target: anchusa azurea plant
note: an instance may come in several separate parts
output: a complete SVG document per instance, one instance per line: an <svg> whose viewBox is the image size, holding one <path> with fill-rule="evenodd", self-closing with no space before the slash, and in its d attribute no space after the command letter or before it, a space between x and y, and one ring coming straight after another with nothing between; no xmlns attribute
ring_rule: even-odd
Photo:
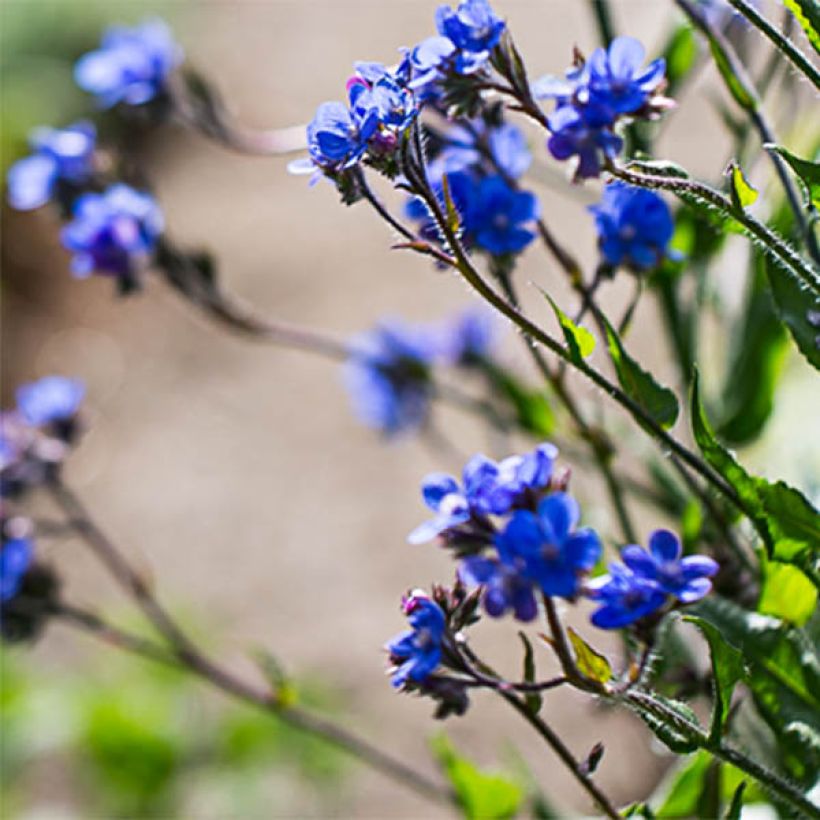
<svg viewBox="0 0 820 820"><path fill-rule="evenodd" d="M566 32L571 64L533 81L507 21L485 0L465 0L438 8L428 37L355 64L339 82L340 98L306 111L304 132L252 132L236 124L210 82L183 62L183 50L160 20L112 30L75 65L75 82L97 100L97 121L33 131L29 154L8 169L8 203L21 212L52 204L73 274L114 277L122 294L163 282L217 326L254 340L317 353L337 363L357 418L384 438L432 444L435 470L421 484L429 515L408 535L414 551L433 541L454 562L447 578L401 599L409 628L385 644L392 687L434 701L437 719L465 715L475 689L493 693L524 719L567 768L590 804L603 816L740 816L744 804L769 801L778 815L819 817L820 723L817 592L820 585L820 516L810 500L817 482L810 474L803 489L752 473L743 448L755 442L760 464L786 372L808 383L820 366L820 252L817 238L818 132L800 116L783 124L771 120L772 88L800 100L820 76L806 50L820 38L807 4L790 2L783 34L754 3L678 1L679 18L659 53L614 28L608 2L591 3L602 45L581 50L584 32ZM122 118L147 130L173 120L230 149L266 155L302 152L287 168L337 192L344 204L368 208L391 229L394 248L424 256L438 269L455 274L483 301L439 322L376 318L371 329L348 339L258 316L225 292L213 253L174 245L142 155L96 135L119 132L98 126ZM444 760L452 792L397 758L297 707L277 671L263 690L207 656L165 609L124 552L102 531L64 478L62 466L83 427L81 382L55 375L23 386L2 416L2 635L10 641L33 637L55 616L113 645L179 667L332 742L427 796L458 802L469 816L542 815L544 801L526 806L519 785L509 808L497 808L498 779L483 778L467 761ZM556 733L548 692L564 686L637 716L671 753L685 757L668 790L622 808L601 785L603 744L581 757ZM160 640L145 640L65 601L55 573L40 557L49 528L26 516L29 499L44 493L65 519L47 522L84 540L151 621ZM712 121L729 125L731 158L717 180L705 182L657 152L660 123L681 126L692 78L711 59L724 90ZM523 646L523 673L511 675L475 638L489 621ZM564 198L579 231L555 230L555 208L538 195L545 180L560 192L583 184L582 196ZM458 411L487 427L486 454L458 458L465 430L449 424ZM638 357L642 338L669 352L668 387ZM625 309L613 309L606 290L629 272L636 293ZM541 295L524 292L517 265L542 249L550 264L527 269ZM765 40L768 59L745 65L754 28ZM712 716L704 722L688 701L709 701ZM709 664L691 646L702 637L709 646ZM520 336L523 365L507 349ZM537 673L547 661L559 670L550 678ZM795 139L789 148L776 142L779 130ZM809 450L809 423L798 431ZM767 474L782 471L773 456ZM453 476L446 462L464 464Z"/></svg>

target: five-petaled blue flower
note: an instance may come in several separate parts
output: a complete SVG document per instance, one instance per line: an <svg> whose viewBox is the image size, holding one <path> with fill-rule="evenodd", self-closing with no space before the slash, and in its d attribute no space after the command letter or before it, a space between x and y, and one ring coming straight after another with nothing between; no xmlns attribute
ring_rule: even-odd
<svg viewBox="0 0 820 820"><path fill-rule="evenodd" d="M614 266L623 264L638 270L646 270L657 266L668 253L668 244L674 232L674 223L670 210L662 198L655 192L618 182L606 186L600 204L588 208L594 215L602 255L607 263Z"/></svg>
<svg viewBox="0 0 820 820"><path fill-rule="evenodd" d="M439 339L427 328L409 326L393 321L381 323L373 330L353 340L352 351L344 370L344 378L356 412L364 424L379 430L390 436L417 429L423 425L429 416L432 390L430 368L441 347Z"/></svg>
<svg viewBox="0 0 820 820"><path fill-rule="evenodd" d="M12 207L21 210L29 210L41 207L51 199L58 184L62 182L74 185L80 185L89 179L93 171L93 161L96 142L96 129L90 122L78 122L64 129L38 128L32 132L29 140L33 151L32 155L14 163L8 171L8 200Z"/></svg>
<svg viewBox="0 0 820 820"><path fill-rule="evenodd" d="M167 25L159 19L150 19L133 28L113 26L104 35L99 49L83 55L75 65L75 80L80 87L96 96L101 107L110 107L118 103L141 105L154 99L164 90L168 76L182 60L182 52Z"/></svg>
<svg viewBox="0 0 820 820"><path fill-rule="evenodd" d="M74 204L73 219L61 231L62 244L73 253L71 269L75 276L84 277L96 273L127 277L133 276L135 263L153 250L163 228L163 216L155 200L146 193L139 192L124 184L115 184L101 194L87 193L79 197Z"/></svg>
<svg viewBox="0 0 820 820"><path fill-rule="evenodd" d="M81 381L57 375L51 375L21 386L15 391L18 410L25 421L32 426L39 427L72 419L77 414L85 394L85 386Z"/></svg>
<svg viewBox="0 0 820 820"><path fill-rule="evenodd" d="M515 512L503 532L498 535L496 542L500 564L515 571L517 575L532 582L546 595L573 598L578 594L581 576L592 570L601 555L601 542L596 532L588 528L576 529L580 514L577 502L567 493L557 492L544 498L539 504L536 512L522 510Z"/></svg>
<svg viewBox="0 0 820 820"><path fill-rule="evenodd" d="M473 235L478 246L491 254L500 255L520 252L531 242L535 234L525 226L538 218L540 210L537 197L530 192L513 190L499 174L483 178L476 187L466 215L465 229Z"/></svg>
<svg viewBox="0 0 820 820"><path fill-rule="evenodd" d="M449 39L459 52L455 66L458 73L469 74L481 68L487 60L491 51L498 44L506 24L492 11L488 0L463 0L455 11L447 5L443 5L438 8L435 15L436 25L440 35Z"/></svg>
<svg viewBox="0 0 820 820"><path fill-rule="evenodd" d="M612 563L609 567L609 575L600 576L588 582L586 586L586 595L592 599L601 602L601 606L592 614L591 621L594 625L604 629L613 629L626 626L658 610L665 604L667 597L655 582L617 563Z"/></svg>
<svg viewBox="0 0 820 820"><path fill-rule="evenodd" d="M0 548L0 603L5 603L12 599L18 593L25 574L28 570L32 561L34 551L32 541L26 538L4 539Z"/></svg>
<svg viewBox="0 0 820 820"><path fill-rule="evenodd" d="M518 506L534 506L538 493L549 485L557 452L553 444L545 443L525 455L510 456L498 463L480 454L473 456L464 467L461 487L453 476L441 473L427 475L422 485L423 498L428 507L436 513L435 517L416 528L407 539L411 543L423 543L472 520L482 523L490 515L504 515ZM485 534L493 532L485 526Z"/></svg>
<svg viewBox="0 0 820 820"><path fill-rule="evenodd" d="M550 152L557 160L565 160L577 155L578 162L575 174L576 179L585 179L599 176L602 165L602 157L611 159L617 156L623 145L623 139L611 131L611 121L608 109L597 105L589 104L582 107L567 105L559 107L547 118L551 134L546 145Z"/></svg>
<svg viewBox="0 0 820 820"><path fill-rule="evenodd" d="M401 688L410 680L421 684L439 666L442 656L441 646L446 624L444 614L440 607L421 591L415 591L404 599L403 608L412 628L396 637L386 645L392 664L396 667L392 674L391 682L394 688Z"/></svg>

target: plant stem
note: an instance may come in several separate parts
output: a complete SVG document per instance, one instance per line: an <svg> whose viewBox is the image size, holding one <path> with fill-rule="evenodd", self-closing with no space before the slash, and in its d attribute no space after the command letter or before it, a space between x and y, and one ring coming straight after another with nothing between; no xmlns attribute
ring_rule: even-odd
<svg viewBox="0 0 820 820"><path fill-rule="evenodd" d="M174 662L226 693L278 716L286 722L310 734L320 737L401 784L431 799L453 802L453 796L449 791L368 742L332 722L297 707L282 705L276 693L245 682L207 658L182 630L155 597L147 585L115 545L95 523L78 497L65 485L56 480L46 485L51 496L65 514L70 524L123 589L131 596L168 645L167 653L152 642L123 632L106 624L94 614L63 606L57 612L74 625L82 627L100 639L120 648L158 662Z"/></svg>
<svg viewBox="0 0 820 820"><path fill-rule="evenodd" d="M615 36L609 4L606 0L589 0L590 5L598 28L599 38L602 44L606 48L611 43Z"/></svg>
<svg viewBox="0 0 820 820"><path fill-rule="evenodd" d="M727 0L731 5L765 36L774 44L776 48L790 60L812 83L820 91L820 72L812 64L809 58L798 48L796 44L786 37L757 11L753 6L744 0Z"/></svg>

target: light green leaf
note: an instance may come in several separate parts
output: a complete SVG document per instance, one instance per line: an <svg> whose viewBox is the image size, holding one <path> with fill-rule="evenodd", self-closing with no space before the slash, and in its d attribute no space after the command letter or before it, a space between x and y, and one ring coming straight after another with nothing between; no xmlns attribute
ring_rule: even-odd
<svg viewBox="0 0 820 820"><path fill-rule="evenodd" d="M692 817L696 816L699 799L703 789L703 782L712 760L711 754L704 750L700 750L695 754L689 757L675 770L674 777L669 785L662 786L663 792L663 801L657 809L656 814L658 818L673 818Z"/></svg>
<svg viewBox="0 0 820 820"><path fill-rule="evenodd" d="M665 428L671 428L677 419L679 410L677 398L671 390L657 383L652 375L642 368L626 351L617 333L605 317L601 314L605 327L609 352L616 370L619 383L626 393L637 403L658 423Z"/></svg>
<svg viewBox="0 0 820 820"><path fill-rule="evenodd" d="M741 654L738 649L726 642L717 628L712 624L696 616L685 616L684 621L691 623L697 627L709 644L714 685L714 703L710 734L710 739L714 744L719 742L730 707L732 695L735 685L746 676Z"/></svg>
<svg viewBox="0 0 820 820"><path fill-rule="evenodd" d="M460 216L452 198L448 176L445 173L442 177L442 190L445 206L447 223L450 230L454 233L458 232L460 225Z"/></svg>
<svg viewBox="0 0 820 820"><path fill-rule="evenodd" d="M766 563L759 602L757 608L760 613L772 615L796 626L803 626L813 614L817 604L818 591L802 571L791 565L773 561Z"/></svg>
<svg viewBox="0 0 820 820"><path fill-rule="evenodd" d="M814 207L820 209L820 163L809 161L798 157L783 147L769 143L763 146L769 150L777 153L785 160L804 185L810 201Z"/></svg>
<svg viewBox="0 0 820 820"><path fill-rule="evenodd" d="M784 4L792 13L798 21L815 50L820 54L820 6L816 0L783 0Z"/></svg>
<svg viewBox="0 0 820 820"><path fill-rule="evenodd" d="M575 363L579 363L593 352L596 342L594 336L584 327L576 324L563 312L549 295L544 293L551 305L563 332L571 358Z"/></svg>
<svg viewBox="0 0 820 820"><path fill-rule="evenodd" d="M666 93L673 98L677 89L694 67L697 57L698 49L691 26L683 24L677 27L667 42L663 52L663 56L666 62L666 76L667 84Z"/></svg>
<svg viewBox="0 0 820 820"><path fill-rule="evenodd" d="M431 743L433 753L452 787L467 820L502 820L513 817L518 810L524 795L522 786L498 774L489 774L481 771L472 763L458 753L446 735L440 734L432 738Z"/></svg>
<svg viewBox="0 0 820 820"><path fill-rule="evenodd" d="M594 649L576 632L571 627L567 627L567 632L575 653L578 668L585 677L600 683L606 683L613 677L612 668L607 658Z"/></svg>
<svg viewBox="0 0 820 820"><path fill-rule="evenodd" d="M759 193L745 178L739 165L734 161L729 165L730 193L731 199L735 207L743 209L751 205L758 199Z"/></svg>

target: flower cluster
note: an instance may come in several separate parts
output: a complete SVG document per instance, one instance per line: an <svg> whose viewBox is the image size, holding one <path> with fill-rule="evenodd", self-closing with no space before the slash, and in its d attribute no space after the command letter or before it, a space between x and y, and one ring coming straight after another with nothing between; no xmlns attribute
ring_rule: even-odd
<svg viewBox="0 0 820 820"><path fill-rule="evenodd" d="M96 144L96 129L90 122L78 122L64 129L41 127L31 133L29 140L33 153L29 156L14 163L8 171L8 201L13 208L20 210L32 210L40 207L59 194L60 187L79 188L92 177Z"/></svg>
<svg viewBox="0 0 820 820"><path fill-rule="evenodd" d="M493 323L484 311L466 311L443 325L429 326L413 326L395 320L382 322L372 330L353 339L350 356L345 365L343 376L356 413L363 423L391 437L421 428L429 418L433 389L432 371L435 364L470 367L488 355L495 338Z"/></svg>
<svg viewBox="0 0 820 820"><path fill-rule="evenodd" d="M151 102L164 93L169 75L183 59L182 50L175 41L167 25L159 19L151 19L133 28L112 27L104 34L99 48L82 56L75 65L75 80L82 89L96 96L100 106L107 108L119 103L135 106Z"/></svg>
<svg viewBox="0 0 820 820"><path fill-rule="evenodd" d="M670 101L660 96L665 76L665 62L661 57L643 68L645 50L639 41L630 37L616 37L607 50L597 48L586 63L579 59L566 73L565 78L545 77L533 84L533 94L539 98L550 98L556 101L555 111L547 118L551 135L547 144L552 155L559 160L577 157L576 179L599 176L604 161L618 156L624 142L616 132L616 127L626 119L649 118L669 106Z"/></svg>
<svg viewBox="0 0 820 820"><path fill-rule="evenodd" d="M671 597L683 604L691 603L700 599L711 591L710 578L717 573L719 566L713 559L700 555L681 557L682 549L678 537L666 530L657 530L650 535L648 551L636 545L625 546L621 552L623 564L613 563L609 565L609 574L594 579L587 584L587 595L602 604L592 615L593 625L608 629L626 626L661 609Z"/></svg>
<svg viewBox="0 0 820 820"><path fill-rule="evenodd" d="M31 487L43 482L60 466L78 433L77 415L85 393L84 385L79 381L60 376L49 376L17 388L15 409L0 412L0 495L4 498L17 497Z"/></svg>
<svg viewBox="0 0 820 820"><path fill-rule="evenodd" d="M466 247L475 247L494 256L504 256L521 252L536 236L530 228L540 211L538 198L530 192L516 190L515 181L529 168L531 156L523 134L515 125L496 120L494 112L488 120L482 117L464 121L435 136L436 149L427 170L430 187L444 208L444 178L446 174L449 195L459 214L461 238ZM420 234L431 240L439 239L438 229L424 201L418 197L410 200L406 208L407 215L420 223Z"/></svg>
<svg viewBox="0 0 820 820"><path fill-rule="evenodd" d="M73 218L61 231L62 244L72 253L71 270L76 277L83 277L96 273L118 277L122 286L127 290L135 285L139 264L153 251L164 226L162 212L153 197L123 184L115 184L102 193L86 193L77 198L73 207Z"/></svg>
<svg viewBox="0 0 820 820"><path fill-rule="evenodd" d="M589 208L595 219L601 253L606 264L614 267L624 265L638 271L647 270L657 266L669 253L668 245L674 232L674 223L670 210L662 198L655 192L617 181L606 186L600 203Z"/></svg>

